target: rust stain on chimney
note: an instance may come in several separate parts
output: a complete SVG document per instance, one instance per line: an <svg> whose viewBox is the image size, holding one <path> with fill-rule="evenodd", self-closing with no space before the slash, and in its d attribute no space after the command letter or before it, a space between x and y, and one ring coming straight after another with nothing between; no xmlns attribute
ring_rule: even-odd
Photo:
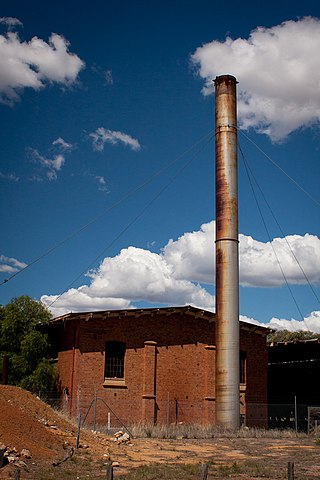
<svg viewBox="0 0 320 480"><path fill-rule="evenodd" d="M215 134L216 140L216 320L216 422L225 427L235 429L239 427L240 419L240 413L239 396L240 392L239 377L239 294L238 251L238 206L237 151L236 98L236 79L228 74L216 78L215 82L216 102L216 110L215 114L216 126Z"/></svg>

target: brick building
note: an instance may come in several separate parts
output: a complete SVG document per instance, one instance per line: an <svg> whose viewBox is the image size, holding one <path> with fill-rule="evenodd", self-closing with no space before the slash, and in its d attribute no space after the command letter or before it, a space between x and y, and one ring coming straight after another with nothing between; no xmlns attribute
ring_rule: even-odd
<svg viewBox="0 0 320 480"><path fill-rule="evenodd" d="M84 416L96 396L126 425L136 423L161 424L178 422L204 424L215 424L215 314L190 306L178 307L154 308L71 313L55 318L50 322L49 331L57 360L59 376L64 396L64 406L74 415L81 411ZM247 425L267 426L267 359L266 336L270 330L240 321L240 410ZM106 412L100 408L95 413L98 422L105 422Z"/></svg>

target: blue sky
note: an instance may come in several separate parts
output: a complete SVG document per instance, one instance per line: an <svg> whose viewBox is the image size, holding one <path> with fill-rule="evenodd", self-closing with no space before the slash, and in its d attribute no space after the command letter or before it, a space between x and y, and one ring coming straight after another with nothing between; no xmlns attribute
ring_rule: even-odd
<svg viewBox="0 0 320 480"><path fill-rule="evenodd" d="M239 153L240 312L244 319L295 329L307 327L320 332L319 160L320 148L320 8L317 2L268 2L267 8L256 4L233 2L215 4L209 1L171 2L138 1L46 2L2 2L0 14L0 75L1 145L0 168L1 204L0 281L9 280L0 287L0 302L5 305L12 297L26 294L43 301L54 313L140 306L192 304L204 308L214 309L214 97L211 85L216 75L231 74L238 79L239 142L243 156ZM256 205L244 163L249 165L282 230L257 192L267 232ZM276 250L286 281L274 256ZM41 256L57 245L50 254Z"/></svg>

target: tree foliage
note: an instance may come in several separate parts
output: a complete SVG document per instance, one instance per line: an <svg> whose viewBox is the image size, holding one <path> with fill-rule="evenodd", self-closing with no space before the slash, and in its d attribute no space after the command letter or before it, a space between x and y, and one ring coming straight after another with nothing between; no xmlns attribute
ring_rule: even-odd
<svg viewBox="0 0 320 480"><path fill-rule="evenodd" d="M310 331L305 331L301 330L290 332L292 331L284 330L279 330L275 332L268 335L268 343L287 342L295 342L316 339L320 339L320 334L315 333Z"/></svg>
<svg viewBox="0 0 320 480"><path fill-rule="evenodd" d="M0 362L5 354L9 359L9 366L8 383L14 385L20 386L29 390L35 393L51 390L54 386L55 380L55 373L53 365L48 361L49 353L49 343L48 336L37 329L39 324L48 323L51 315L49 311L39 302L27 296L21 296L11 300L9 304L0 307Z"/></svg>

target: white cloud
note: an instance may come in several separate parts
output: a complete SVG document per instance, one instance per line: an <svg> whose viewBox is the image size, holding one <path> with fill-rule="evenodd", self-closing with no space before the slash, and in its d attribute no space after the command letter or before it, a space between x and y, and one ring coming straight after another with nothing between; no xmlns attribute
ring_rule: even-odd
<svg viewBox="0 0 320 480"><path fill-rule="evenodd" d="M113 85L114 81L113 80L113 73L111 69L105 70L99 65L95 63L91 66L91 70L96 73L104 79L104 84L105 86L109 86Z"/></svg>
<svg viewBox="0 0 320 480"><path fill-rule="evenodd" d="M186 280L176 280L172 273L172 266L168 264L162 256L139 248L130 247L121 251L115 258L105 258L97 270L89 272L88 276L92 279L90 285L70 290L63 294L50 309L56 314L60 312L85 310L96 309L94 310L113 308L128 308L132 306L131 302L143 300L152 303L183 305L190 304L212 310L214 306L214 298L202 287ZM56 297L52 296L42 296L41 301L48 307Z"/></svg>
<svg viewBox="0 0 320 480"><path fill-rule="evenodd" d="M170 240L160 254L132 246L124 249L116 257L106 257L101 263L98 269L88 272L89 284L67 291L56 301L52 308L54 312L83 310L117 308L129 308L133 302L144 301L156 304L170 304L179 305L190 304L210 310L214 309L214 298L199 283L214 284L214 221L202 225L199 231L187 232L175 241ZM272 259L270 244L257 241L241 234L240 249L242 285L263 287L280 286L284 281L277 263ZM320 268L320 240L312 235L299 236L295 235L287 237L292 249L303 267L311 282L318 284ZM290 257L284 238L273 240L289 282L304 285L305 279ZM57 297L53 296L43 296L42 300L47 306ZM111 307L116 303L117 307Z"/></svg>
<svg viewBox="0 0 320 480"><path fill-rule="evenodd" d="M83 288L88 288L86 286L75 289L70 289L60 297L57 295L43 295L41 298L41 302L50 309L54 316L62 315L71 311L75 312L82 311L95 311L113 309L125 309L132 308L130 301L122 298L107 298L95 297L87 293L83 292Z"/></svg>
<svg viewBox="0 0 320 480"><path fill-rule="evenodd" d="M35 149L30 148L29 153L33 161L41 167L45 172L46 177L51 181L55 181L57 178L57 174L61 169L65 162L65 157L60 154L54 155L52 159L49 159L42 155ZM42 178L38 176L37 177L33 177L34 181L35 179L39 180Z"/></svg>
<svg viewBox="0 0 320 480"><path fill-rule="evenodd" d="M53 158L48 158L38 152L38 150L31 148L27 149L30 156L33 162L37 164L45 172L45 176L51 181L57 180L57 175L65 163L66 159L66 153L70 153L74 147L74 145L66 142L63 138L60 137L52 142L52 148L56 153L51 157ZM38 175L34 175L30 178L35 181L41 181L43 180L42 176Z"/></svg>
<svg viewBox="0 0 320 480"><path fill-rule="evenodd" d="M103 72L104 77L105 85L113 85L114 81L113 80L112 70L107 70Z"/></svg>
<svg viewBox="0 0 320 480"><path fill-rule="evenodd" d="M70 143L66 142L63 138L60 137L58 138L52 142L52 145L61 149L62 150L72 150L74 147L75 146Z"/></svg>
<svg viewBox="0 0 320 480"><path fill-rule="evenodd" d="M108 191L107 185L104 177L96 175L95 178L98 184L98 190L100 191L104 191L104 192Z"/></svg>
<svg viewBox="0 0 320 480"><path fill-rule="evenodd" d="M283 285L285 281L273 251L274 248L289 284L305 284L306 280L294 257L297 258L310 283L320 284L320 240L317 236L308 234L303 236L297 235L291 235L284 238L276 238L272 240L272 245L268 242L260 242L250 237L241 234L239 251L240 261L240 282L241 286L265 287L275 287ZM163 255L167 262L173 266L174 276L177 280L182 278L195 282L210 284L214 283L215 257L214 251L215 233L215 221L202 225L198 231L185 233L176 241L170 240L163 250Z"/></svg>
<svg viewBox="0 0 320 480"><path fill-rule="evenodd" d="M13 273L15 273L24 268L28 265L27 264L18 260L14 258L3 256L5 255L0 255L0 272Z"/></svg>
<svg viewBox="0 0 320 480"><path fill-rule="evenodd" d="M303 284L307 283L305 278L295 258L297 259L310 283L316 284L320 284L320 240L316 235L305 234L304 236L296 235L290 235L285 238L276 238L272 240L272 244L260 242L249 236L240 235L240 281L242 286L273 287L282 286L285 282L273 250L274 249L280 262L283 271L289 284ZM294 254L292 256L291 249Z"/></svg>
<svg viewBox="0 0 320 480"><path fill-rule="evenodd" d="M263 323L251 318L244 316L239 316L242 321L260 326L268 327L275 330L287 330L292 332L297 331L311 331L316 333L320 333L320 311L313 311L306 317L302 320L298 320L292 319L291 320L285 319L272 318L268 323Z"/></svg>
<svg viewBox="0 0 320 480"><path fill-rule="evenodd" d="M179 239L175 241L171 238L163 250L163 255L168 264L172 265L174 277L178 279L187 279L194 282L199 282L209 284L213 284L214 280L215 258L215 221L201 225L200 230L183 234Z"/></svg>
<svg viewBox="0 0 320 480"><path fill-rule="evenodd" d="M89 137L91 137L94 150L103 151L105 143L109 143L112 145L122 144L129 147L134 151L138 151L142 148L138 140L134 138L129 135L119 131L113 131L106 129L100 126L96 131L89 134Z"/></svg>
<svg viewBox="0 0 320 480"><path fill-rule="evenodd" d="M199 47L191 57L193 63L198 69L198 73L205 81L203 92L206 96L214 90L212 81L216 76L224 74L233 74L239 82L238 89L238 110L240 127L244 129L252 127L258 131L267 135L275 142L282 140L293 131L297 129L319 123L320 119L319 89L320 79L320 18L305 17L296 21L287 21L271 28L259 27L252 31L248 39L238 38L234 40L228 37L223 42L216 40Z"/></svg>
<svg viewBox="0 0 320 480"><path fill-rule="evenodd" d="M14 181L12 182L17 182L19 181L19 177L17 176L13 173L3 174L5 173L0 172L0 178L4 179L5 180Z"/></svg>
<svg viewBox="0 0 320 480"><path fill-rule="evenodd" d="M14 28L15 27L21 27L23 26L22 22L18 19L13 17L0 17L0 24L6 25L10 30Z"/></svg>
<svg viewBox="0 0 320 480"><path fill-rule="evenodd" d="M20 99L19 94L24 88L28 87L37 90L43 88L49 83L53 82L64 85L69 85L75 82L80 71L85 65L83 61L75 54L68 51L69 43L64 37L55 33L51 34L48 43L37 37L33 37L29 42L25 42L20 39L17 33L13 32L9 30L6 34L0 36L0 102L8 105L12 105ZM9 26L18 25L19 20L8 17L4 17L3 23Z"/></svg>

